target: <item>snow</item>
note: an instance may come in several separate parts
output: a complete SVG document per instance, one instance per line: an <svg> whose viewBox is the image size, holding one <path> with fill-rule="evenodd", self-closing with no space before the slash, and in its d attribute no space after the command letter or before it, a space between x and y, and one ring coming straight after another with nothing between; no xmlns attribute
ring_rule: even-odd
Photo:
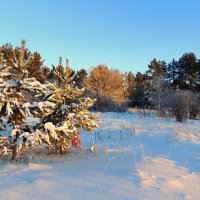
<svg viewBox="0 0 200 200"><path fill-rule="evenodd" d="M3 150L2 151L3 155L8 155L8 150L6 146L3 146Z"/></svg>
<svg viewBox="0 0 200 200"><path fill-rule="evenodd" d="M14 138L19 130L19 129L16 128L12 130L10 135L12 139L13 138Z"/></svg>
<svg viewBox="0 0 200 200"><path fill-rule="evenodd" d="M73 109L77 107L77 104L75 103L71 103L71 108L73 108Z"/></svg>
<svg viewBox="0 0 200 200"><path fill-rule="evenodd" d="M37 108L41 111L44 111L44 109L52 108L55 107L55 104L48 101L43 101L45 102L34 102L31 104L28 102L23 104L22 106L23 110L24 108L25 114L27 117L31 117L32 115L30 111L30 108Z"/></svg>
<svg viewBox="0 0 200 200"><path fill-rule="evenodd" d="M35 91L44 92L46 89L45 85L42 84L34 78L26 78L23 82L24 84L22 86L23 89L26 89L30 91Z"/></svg>
<svg viewBox="0 0 200 200"><path fill-rule="evenodd" d="M45 123L44 127L47 134L49 130L49 132L52 138L59 141L59 139L56 133L56 128L51 122L46 122L48 123Z"/></svg>
<svg viewBox="0 0 200 200"><path fill-rule="evenodd" d="M42 109L48 107L52 107L52 109L55 105L55 104L48 101L43 101L45 102L33 102L32 105L28 102L23 104L23 107L26 111L26 108L29 113L31 111L28 111L30 107L35 108L36 108L36 107L42 111L44 110Z"/></svg>
<svg viewBox="0 0 200 200"><path fill-rule="evenodd" d="M11 116L13 113L12 108L11 110L10 102L7 102L6 107L6 112L8 116Z"/></svg>
<svg viewBox="0 0 200 200"><path fill-rule="evenodd" d="M12 199L16 200L35 199L39 200L46 199L52 200L69 199L95 199L138 200L179 199L194 200L199 199L200 183L200 121L196 121L190 120L185 123L178 123L170 119L162 119L155 117L152 113L146 115L135 113L104 113L98 122L99 128L93 133L88 132L81 130L81 138L84 145L82 151L75 151L65 155L38 155L29 160L28 164L24 163L18 163L14 164L1 161L0 168L0 199L5 200ZM46 124L46 128L51 131L56 129L50 124ZM90 150L94 145L96 150L92 154Z"/></svg>
<svg viewBox="0 0 200 200"><path fill-rule="evenodd" d="M194 125L188 124L190 125L186 124L182 125L183 124L177 124L174 128L173 130L174 136L175 137L181 141L186 142L190 142L198 144L200 144L200 129L198 124L192 124Z"/></svg>
<svg viewBox="0 0 200 200"><path fill-rule="evenodd" d="M175 162L168 159L163 158L159 157L152 158L146 157L146 159L138 166L139 170L138 171L140 176L141 182L141 187L145 189L151 190L151 188L157 190L159 190L163 197L171 196L170 197L170 199L198 199L199 194L198 193L200 186L200 174L198 173L189 173L186 167L178 166L177 167ZM168 192L171 191L171 194Z"/></svg>
<svg viewBox="0 0 200 200"><path fill-rule="evenodd" d="M6 77L11 76L13 75L9 72L1 72L1 77ZM1 78L0 81L1 83Z"/></svg>

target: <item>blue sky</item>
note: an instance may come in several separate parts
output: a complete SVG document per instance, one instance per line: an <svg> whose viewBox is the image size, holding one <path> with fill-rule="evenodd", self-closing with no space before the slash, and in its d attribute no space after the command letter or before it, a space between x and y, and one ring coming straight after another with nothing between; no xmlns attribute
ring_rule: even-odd
<svg viewBox="0 0 200 200"><path fill-rule="evenodd" d="M39 51L45 60L45 65L57 64L59 56L70 58L70 66L76 69L84 68L88 69L99 64L105 64L111 67L116 68L123 72L132 70L135 74L138 71L146 71L149 63L154 58L169 62L173 58L177 59L186 52L193 52L200 58L200 0L99 0L16 0L0 0L0 45L7 43L11 43L15 46L19 45L22 38L27 39L27 47L32 51Z"/></svg>

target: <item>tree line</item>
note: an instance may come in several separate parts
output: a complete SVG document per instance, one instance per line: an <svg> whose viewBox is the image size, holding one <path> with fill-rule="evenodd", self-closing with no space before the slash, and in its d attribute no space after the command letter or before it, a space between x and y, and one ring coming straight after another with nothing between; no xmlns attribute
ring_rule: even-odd
<svg viewBox="0 0 200 200"><path fill-rule="evenodd" d="M168 63L154 58L149 64L147 69L144 73L140 72L135 73L131 71L126 73L122 73L117 70L104 65L100 65L93 67L88 73L84 68L76 72L76 76L73 84L79 88L84 87L86 89L83 95L86 95L96 99L93 109L103 111L124 110L129 107L152 108L157 109L160 115L172 115L176 117L179 122L186 118L191 117L196 118L199 112L198 109L199 98L198 94L200 90L200 59L198 59L194 53L185 53L178 59L172 59L172 61ZM28 69L30 76L35 78L42 83L43 83L47 80L55 82L59 85L59 80L56 79L56 73L62 74L65 68L61 65L49 67L44 65L44 63L40 53L34 51L32 62ZM15 48L15 52L20 51L20 47L14 47L10 44L5 44L0 47L0 52L2 52L5 60L9 63L12 57L14 60L13 51ZM25 62L31 52L27 48L24 55ZM178 112L181 116L176 115ZM17 52L15 56L19 56ZM67 59L67 66L69 61Z"/></svg>

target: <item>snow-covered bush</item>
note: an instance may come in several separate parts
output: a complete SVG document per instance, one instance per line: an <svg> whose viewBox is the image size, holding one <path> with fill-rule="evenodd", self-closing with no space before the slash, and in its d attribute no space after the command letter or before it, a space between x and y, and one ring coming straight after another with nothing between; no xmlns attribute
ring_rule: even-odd
<svg viewBox="0 0 200 200"><path fill-rule="evenodd" d="M165 105L164 110L168 112L171 115L169 116L175 117L177 122L183 122L189 118L195 118L191 115L198 115L198 106L197 106L196 111L197 113L194 113L195 109L195 105L197 105L198 105L198 100L197 102L194 98L195 96L191 91L181 90L172 90L168 92L163 99L164 99Z"/></svg>
<svg viewBox="0 0 200 200"><path fill-rule="evenodd" d="M82 128L89 131L93 131L97 126L93 119L99 118L97 114L92 114L87 109L93 105L94 101L89 98L79 98L85 89L79 89L74 86L73 81L76 75L68 66L64 69L62 74L55 71L59 85L49 82L42 84L34 78L29 78L27 69L30 65L33 58L32 54L29 55L28 59L24 60L25 46L25 41L22 41L19 56L16 56L15 50L13 50L14 59L11 60L12 65L9 67L3 58L3 54L0 54L0 131L11 130L11 132L0 137L0 156L8 156L12 155L12 159L16 160L17 156L25 152L27 148L40 145L55 150L55 152L63 153L68 151L72 148L80 148L79 129ZM39 100L36 102L29 102L30 98L26 98L27 93Z"/></svg>

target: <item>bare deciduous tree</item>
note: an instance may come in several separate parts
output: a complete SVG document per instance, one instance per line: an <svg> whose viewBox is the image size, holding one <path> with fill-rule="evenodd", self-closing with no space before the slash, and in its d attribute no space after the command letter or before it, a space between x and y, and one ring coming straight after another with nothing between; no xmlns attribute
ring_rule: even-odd
<svg viewBox="0 0 200 200"><path fill-rule="evenodd" d="M169 112L175 117L178 122L182 122L187 119L189 118L194 119L196 119L200 112L199 106L200 104L199 97L200 99L199 95L187 90L177 90L175 91L173 90L164 97L165 101L165 109Z"/></svg>

